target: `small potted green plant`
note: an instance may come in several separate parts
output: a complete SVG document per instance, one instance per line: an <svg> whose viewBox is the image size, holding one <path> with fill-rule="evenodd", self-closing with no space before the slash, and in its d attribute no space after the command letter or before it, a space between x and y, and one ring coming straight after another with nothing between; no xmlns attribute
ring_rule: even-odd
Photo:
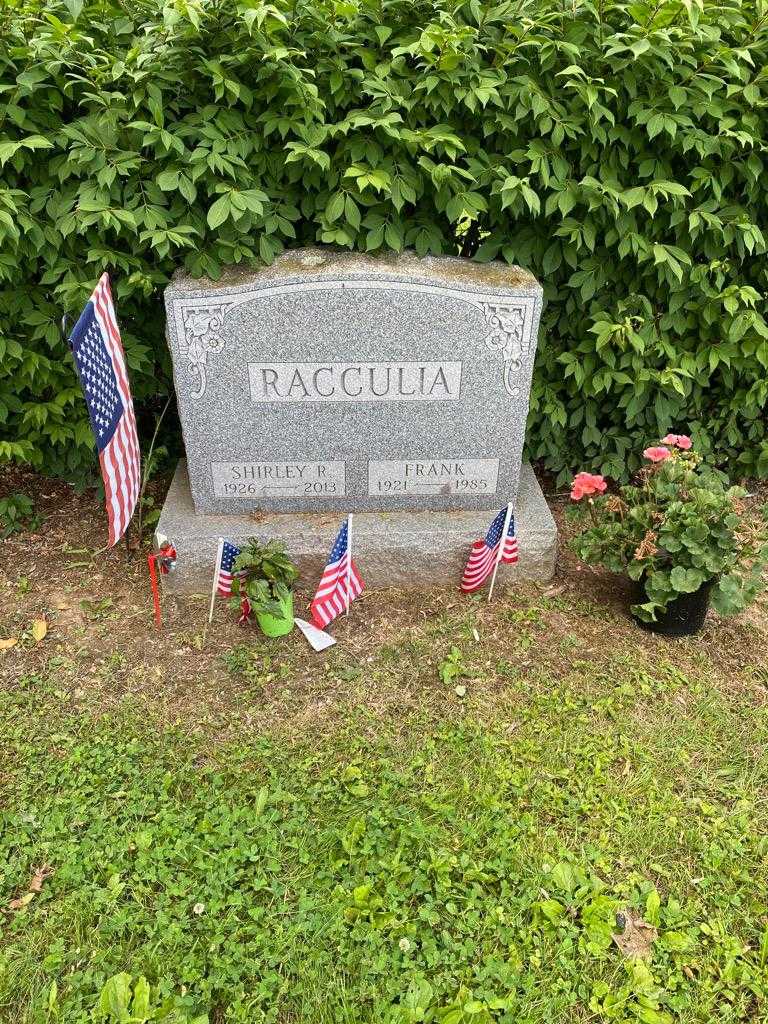
<svg viewBox="0 0 768 1024"><path fill-rule="evenodd" d="M747 509L744 489L730 484L726 476L703 461L686 435L669 435L642 453L648 463L631 483L609 494L606 481L598 474L578 473L571 489L572 514L583 527L571 544L583 561L627 574L635 584L636 603L630 608L634 618L647 629L670 636L690 635L702 628L710 602L720 614L734 614L750 604L764 585L763 571L768 563L768 527L765 510Z"/></svg>
<svg viewBox="0 0 768 1024"><path fill-rule="evenodd" d="M233 566L233 603L242 610L243 618L247 620L253 612L264 635L272 637L285 635L292 630L294 623L292 586L299 574L281 542L273 540L261 545L255 538L251 538L238 555Z"/></svg>

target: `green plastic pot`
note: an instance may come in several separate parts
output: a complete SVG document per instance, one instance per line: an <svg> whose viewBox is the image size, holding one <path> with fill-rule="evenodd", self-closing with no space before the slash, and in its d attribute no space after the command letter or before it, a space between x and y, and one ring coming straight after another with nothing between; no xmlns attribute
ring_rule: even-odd
<svg viewBox="0 0 768 1024"><path fill-rule="evenodd" d="M257 613L256 617L259 627L266 636L277 637L288 634L294 628L293 597L292 593L279 602L282 610L282 615L273 615L265 613Z"/></svg>

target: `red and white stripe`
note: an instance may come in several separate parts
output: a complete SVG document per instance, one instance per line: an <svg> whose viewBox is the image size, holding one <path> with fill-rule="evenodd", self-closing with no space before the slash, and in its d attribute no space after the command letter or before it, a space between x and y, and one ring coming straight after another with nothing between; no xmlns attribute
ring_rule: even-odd
<svg viewBox="0 0 768 1024"><path fill-rule="evenodd" d="M234 577L232 573L219 569L217 587L217 593L221 596L230 596L232 593L232 585Z"/></svg>
<svg viewBox="0 0 768 1024"><path fill-rule="evenodd" d="M313 622L320 628L324 628L340 614L346 610L348 606L362 591L364 585L353 560L349 561L349 554L347 550L339 560L326 566L314 598L310 605ZM349 575L347 577L347 567L349 562Z"/></svg>
<svg viewBox="0 0 768 1024"><path fill-rule="evenodd" d="M122 344L111 294L108 275L104 272L91 297L97 321L114 369L118 391L124 410L113 436L99 455L105 488L110 547L116 544L125 532L135 509L140 489L141 463L135 416Z"/></svg>
<svg viewBox="0 0 768 1024"><path fill-rule="evenodd" d="M474 542L470 554L461 582L461 590L468 593L473 592L483 585L488 576L492 573L498 559L500 542L492 547L488 547L483 538ZM518 562L518 545L516 536L506 536L504 547L500 561L503 564L512 564Z"/></svg>
<svg viewBox="0 0 768 1024"><path fill-rule="evenodd" d="M229 572L220 568L218 573L217 592L220 596L231 596L233 588L233 582L236 576L241 577L243 572L235 573Z"/></svg>

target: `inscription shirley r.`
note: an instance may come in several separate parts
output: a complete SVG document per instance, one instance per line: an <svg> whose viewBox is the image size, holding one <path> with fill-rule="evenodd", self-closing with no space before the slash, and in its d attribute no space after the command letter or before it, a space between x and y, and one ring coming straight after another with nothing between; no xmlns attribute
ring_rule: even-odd
<svg viewBox="0 0 768 1024"><path fill-rule="evenodd" d="M461 361L420 362L338 362L316 363L310 362L248 363L252 402L352 402L375 401L454 401L460 399L462 367Z"/></svg>
<svg viewBox="0 0 768 1024"><path fill-rule="evenodd" d="M370 496L421 495L492 495L496 493L499 469L499 459L477 459L409 460L373 460L369 462L368 483L368 492Z"/></svg>
<svg viewBox="0 0 768 1024"><path fill-rule="evenodd" d="M344 496L346 492L345 465L344 461L296 461L247 462L243 461L217 462L211 463L214 496L232 499L252 500L261 496L274 498L278 497L319 498L333 496Z"/></svg>

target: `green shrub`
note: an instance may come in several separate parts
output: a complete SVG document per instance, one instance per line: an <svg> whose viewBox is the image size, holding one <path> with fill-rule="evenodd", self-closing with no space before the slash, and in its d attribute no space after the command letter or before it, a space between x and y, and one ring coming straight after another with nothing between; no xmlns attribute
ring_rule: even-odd
<svg viewBox="0 0 768 1024"><path fill-rule="evenodd" d="M622 476L645 437L683 430L733 474L768 472L768 328L761 312L768 287L764 237L767 203L768 18L763 0L663 0L622 4L391 0L167 0L6 0L0 18L0 351L0 456L25 459L49 471L75 475L93 464L88 423L58 324L63 310L74 316L105 266L113 273L129 363L140 408L171 386L159 299L175 265L216 276L224 263L271 259L284 247L320 242L367 250L389 247L517 261L543 280L548 300L533 392L528 452L562 476L578 465Z"/></svg>
<svg viewBox="0 0 768 1024"><path fill-rule="evenodd" d="M35 530L40 522L40 518L35 514L33 501L28 495L21 493L14 493L0 499L0 539L5 539L15 533L25 530Z"/></svg>

